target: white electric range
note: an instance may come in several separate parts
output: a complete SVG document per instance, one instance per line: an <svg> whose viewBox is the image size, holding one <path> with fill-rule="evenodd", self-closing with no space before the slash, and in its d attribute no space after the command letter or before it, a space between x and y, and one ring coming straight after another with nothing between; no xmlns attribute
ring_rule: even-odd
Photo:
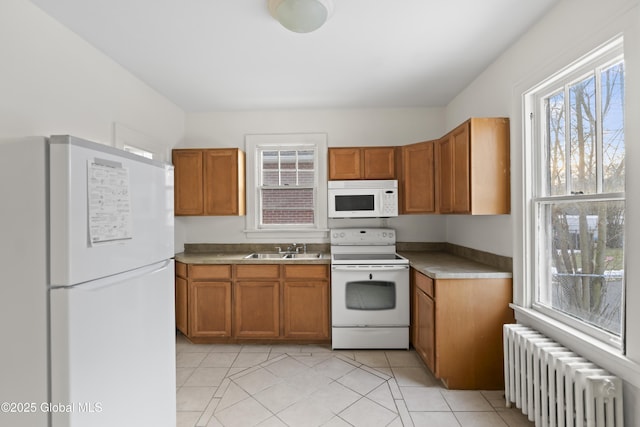
<svg viewBox="0 0 640 427"><path fill-rule="evenodd" d="M396 253L396 237L395 230L388 228L344 228L331 230L331 271L332 315L332 348L409 349L409 261Z"/></svg>

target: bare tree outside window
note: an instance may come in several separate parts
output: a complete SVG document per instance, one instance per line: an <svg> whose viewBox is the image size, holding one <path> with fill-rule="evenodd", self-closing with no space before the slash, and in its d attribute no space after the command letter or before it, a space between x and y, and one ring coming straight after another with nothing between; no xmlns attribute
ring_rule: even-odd
<svg viewBox="0 0 640 427"><path fill-rule="evenodd" d="M624 62L619 58L613 62L592 68L591 72L566 83L549 95L541 97L544 125L544 183L538 191L539 197L535 200L539 222L538 257L547 261L539 263L547 270L540 274L547 286L538 292L538 302L616 336L621 337L624 302L624 229L625 207L624 196L625 166L624 125Z"/></svg>

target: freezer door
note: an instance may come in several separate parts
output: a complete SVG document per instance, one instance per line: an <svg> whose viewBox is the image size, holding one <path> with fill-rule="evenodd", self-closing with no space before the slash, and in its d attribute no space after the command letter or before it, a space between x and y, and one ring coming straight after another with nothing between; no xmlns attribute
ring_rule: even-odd
<svg viewBox="0 0 640 427"><path fill-rule="evenodd" d="M147 265L173 257L174 226L173 207L173 170L172 166L153 161L107 146L90 142L67 136L52 136L50 140L50 230L51 286L63 286L81 283Z"/></svg>
<svg viewBox="0 0 640 427"><path fill-rule="evenodd" d="M175 335L173 278L174 266L172 259L164 262L127 273L69 288L51 289L51 404L57 406L50 408L53 427L86 427L143 426L176 427Z"/></svg>

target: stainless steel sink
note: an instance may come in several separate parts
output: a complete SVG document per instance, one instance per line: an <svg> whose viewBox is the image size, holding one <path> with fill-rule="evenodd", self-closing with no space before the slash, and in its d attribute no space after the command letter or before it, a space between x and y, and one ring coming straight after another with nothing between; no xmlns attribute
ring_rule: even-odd
<svg viewBox="0 0 640 427"><path fill-rule="evenodd" d="M292 254L287 254L285 255L285 259L317 259L321 257L321 253L290 253Z"/></svg>
<svg viewBox="0 0 640 427"><path fill-rule="evenodd" d="M252 253L244 257L244 259L282 259L284 256L284 254L272 253Z"/></svg>
<svg viewBox="0 0 640 427"><path fill-rule="evenodd" d="M319 259L322 254L314 252L314 253L257 253L252 253L244 257L244 259Z"/></svg>

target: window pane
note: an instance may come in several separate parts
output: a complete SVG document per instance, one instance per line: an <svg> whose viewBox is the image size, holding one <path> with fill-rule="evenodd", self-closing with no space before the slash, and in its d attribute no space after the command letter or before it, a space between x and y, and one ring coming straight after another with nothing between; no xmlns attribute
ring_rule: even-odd
<svg viewBox="0 0 640 427"><path fill-rule="evenodd" d="M278 186L279 184L279 171L277 170L263 170L263 181L262 185L265 186Z"/></svg>
<svg viewBox="0 0 640 427"><path fill-rule="evenodd" d="M301 170L314 170L314 151L310 150L298 151L298 168Z"/></svg>
<svg viewBox="0 0 640 427"><path fill-rule="evenodd" d="M295 170L297 162L297 151L280 151L280 165L281 169L290 169Z"/></svg>
<svg viewBox="0 0 640 427"><path fill-rule="evenodd" d="M602 94L603 157L603 177L604 183L603 192L624 192L625 171L624 160L625 149L624 142L624 73L623 64L619 63L603 71L601 76Z"/></svg>
<svg viewBox="0 0 640 427"><path fill-rule="evenodd" d="M576 193L592 194L596 192L597 173L596 166L597 159L595 143L596 129L595 78L592 76L569 87L571 111L571 192Z"/></svg>
<svg viewBox="0 0 640 427"><path fill-rule="evenodd" d="M315 177L315 173L312 169L311 171L304 170L298 172L298 185L303 186L312 186L314 185Z"/></svg>
<svg viewBox="0 0 640 427"><path fill-rule="evenodd" d="M263 151L262 154L262 186L275 186L279 185L279 172L278 151Z"/></svg>
<svg viewBox="0 0 640 427"><path fill-rule="evenodd" d="M261 154L263 155L262 160L262 168L265 169L278 169L278 152L276 151L265 151Z"/></svg>
<svg viewBox="0 0 640 427"><path fill-rule="evenodd" d="M315 219L314 208L314 190L309 188L293 188L289 189L261 189L262 220L262 224L313 224Z"/></svg>
<svg viewBox="0 0 640 427"><path fill-rule="evenodd" d="M294 168L294 170L282 170L281 173L281 185L286 186L293 186L297 185L297 172Z"/></svg>
<svg viewBox="0 0 640 427"><path fill-rule="evenodd" d="M541 237L539 253L542 281L548 287L539 291L538 302L621 337L622 310L624 274L624 201L605 201L603 202L564 202L540 205L540 218L547 219L546 232Z"/></svg>
<svg viewBox="0 0 640 427"><path fill-rule="evenodd" d="M563 195L567 193L566 182L566 160L565 116L564 92L560 91L545 100L547 120L547 157L549 162L548 167L548 183L547 187L548 195Z"/></svg>

